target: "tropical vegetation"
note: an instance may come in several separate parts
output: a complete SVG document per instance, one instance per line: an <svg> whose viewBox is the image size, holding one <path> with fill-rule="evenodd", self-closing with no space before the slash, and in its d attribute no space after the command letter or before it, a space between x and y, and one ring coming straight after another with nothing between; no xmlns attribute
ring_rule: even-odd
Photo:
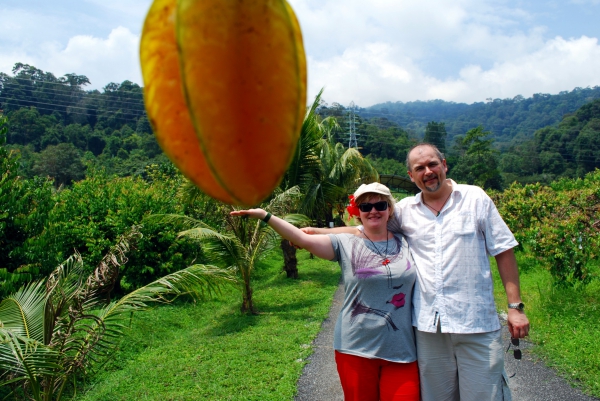
<svg viewBox="0 0 600 401"><path fill-rule="evenodd" d="M111 291L119 277L119 267L127 262L127 254L131 246L142 235L134 225L109 251L90 275L86 277L83 260L77 252L59 266L45 279L31 282L15 293L4 298L0 303L0 383L7 395L17 399L30 399L38 401L61 400L64 394L76 390L77 382L82 376L100 368L115 350L128 320L137 312L147 309L151 302L170 303L179 296L189 295L199 299L216 291L218 287L234 280L224 271L211 266L195 265L163 277L116 300L111 300Z"/></svg>
<svg viewBox="0 0 600 401"><path fill-rule="evenodd" d="M170 355L185 361L176 369L180 378L205 399L250 391L249 399L289 399L339 278L335 264L314 260L275 235L265 223L230 216L231 207L208 198L179 174L157 145L143 107L142 88L130 82L106 85L102 91L85 91L89 79L72 73L58 78L27 64L17 63L12 76L0 75L0 212L0 395L15 399L60 399L86 388L82 399L194 399L190 392L177 387L177 380L157 380L163 370L174 368ZM450 178L486 188L519 241L518 257L522 271L524 298L532 310L534 351L568 376L581 381L592 394L600 395L596 342L591 334L597 325L600 229L600 151L600 102L597 88L577 88L571 92L466 105L434 101L380 106L351 112L342 105L325 103L320 94L309 107L293 160L280 185L261 206L297 224L343 225L347 195L362 182L376 180L379 174L405 175L404 161L409 148L423 139L439 146L447 156ZM359 147L348 147L349 120L354 126ZM177 297L184 300L148 311L150 301L168 302ZM146 340L150 327L157 330L157 335ZM130 312L145 310L130 321ZM188 293L197 295L196 303L189 301ZM232 368L236 363L247 369L243 372ZM174 327L161 327L161 318ZM251 347L253 337L263 341ZM553 299L569 299L558 304Z"/></svg>
<svg viewBox="0 0 600 401"><path fill-rule="evenodd" d="M340 143L350 151L349 133L353 124L360 153L381 174L406 175L404 161L409 147L424 139L445 149L451 171L456 168L457 179L482 182L470 161L463 142L468 132L477 129L486 134L486 157L493 165L482 174L489 177L489 188L505 188L515 181L525 184L539 182L547 184L561 177L580 178L600 165L597 154L600 87L577 88L554 95L537 93L528 99L518 95L512 99L491 99L471 105L440 101L387 103L364 108L349 108L334 102L329 104L320 98L313 113L320 116L322 139L329 138L333 145ZM109 176L144 176L149 165L170 165L155 139L144 109L142 88L129 81L108 84L101 90L85 90L90 80L83 75L70 74L60 77L27 64L16 63L12 75L0 74L0 108L8 119L7 143L10 149L19 154L19 175L26 178L51 177L56 188L69 185L102 168ZM291 179L299 179L293 173Z"/></svg>

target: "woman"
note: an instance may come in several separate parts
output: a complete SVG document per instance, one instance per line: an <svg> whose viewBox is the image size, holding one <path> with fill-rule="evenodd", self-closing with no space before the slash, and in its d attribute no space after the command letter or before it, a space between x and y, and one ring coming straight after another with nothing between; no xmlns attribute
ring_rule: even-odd
<svg viewBox="0 0 600 401"><path fill-rule="evenodd" d="M351 198L350 214L357 216L364 228L363 232L356 234L310 235L261 209L234 211L232 215L247 216L263 220L284 238L322 258L338 262L342 269L345 291L344 302L335 327L334 344L336 363L346 401L419 400L419 383L415 344L411 318L411 298L416 275L415 266L406 241L400 234L393 234L387 230L387 223L393 212L395 201L387 187L378 182L360 186Z"/></svg>

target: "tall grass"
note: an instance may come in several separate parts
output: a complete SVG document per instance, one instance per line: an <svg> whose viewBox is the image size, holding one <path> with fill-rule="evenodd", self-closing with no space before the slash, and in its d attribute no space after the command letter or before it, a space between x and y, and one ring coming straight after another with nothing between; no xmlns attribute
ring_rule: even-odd
<svg viewBox="0 0 600 401"><path fill-rule="evenodd" d="M240 310L241 295L237 289L229 288L216 299L198 304L182 303L178 305L158 308L134 317L130 331L114 358L76 400L81 401L182 400L291 400L296 392L296 383L311 351L311 343L320 330L321 323L328 313L340 277L338 264L309 258L307 252L299 251L299 280L289 280L281 273L283 262L279 252L274 252L268 260L257 266L254 290L256 307L261 314L253 316L241 315Z"/></svg>
<svg viewBox="0 0 600 401"><path fill-rule="evenodd" d="M550 273L539 266L533 254L520 251L517 255L520 270L522 299L526 306L526 312L531 324L529 340L535 345L532 349L533 354L555 369L573 385L578 386L584 391L596 397L600 397L600 342L597 337L600 332L600 267L597 262L589 266L594 277L589 284L565 288L554 285ZM497 306L506 312L506 299L503 287L496 269L492 269L495 273L495 293Z"/></svg>

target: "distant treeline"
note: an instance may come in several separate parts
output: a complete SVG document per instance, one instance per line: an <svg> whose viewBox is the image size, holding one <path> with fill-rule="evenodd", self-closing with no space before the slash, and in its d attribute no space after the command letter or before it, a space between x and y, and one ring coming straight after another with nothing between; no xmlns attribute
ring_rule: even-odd
<svg viewBox="0 0 600 401"><path fill-rule="evenodd" d="M16 63L13 69L13 77L0 72L0 109L8 118L8 128L7 143L21 153L21 173L26 176L48 175L55 179L55 186L67 184L84 177L87 168L101 167L110 174L122 176L140 174L148 164L168 162L155 139L144 109L143 90L140 86L129 81L108 84L100 91L83 89L91 82L84 75L68 74L58 78L53 74L22 63Z"/></svg>
<svg viewBox="0 0 600 401"><path fill-rule="evenodd" d="M562 92L557 95L537 94L530 98L496 99L470 105L437 100L428 102L388 103L352 110L336 103L322 105L319 112L324 116L334 116L339 122L341 127L338 139L344 143L349 143L350 121L354 121L357 143L363 153L372 159L382 174L404 174L406 169L401 165L410 146L423 140L437 144L446 153L452 178L471 183L478 183L489 188L500 189L515 181L526 183L538 182L547 183L561 177L573 178L580 177L600 166L600 87L589 88L576 88L570 92ZM476 176L488 176L494 179L475 179Z"/></svg>
<svg viewBox="0 0 600 401"><path fill-rule="evenodd" d="M505 146L513 140L531 139L536 130L548 126L555 125L561 121L564 116L573 113L585 104L600 98L600 85L590 88L576 88L569 92L563 91L556 95L538 93L529 98L525 98L521 95L506 99L489 99L485 102L480 102L469 104L450 102L440 100L405 102L387 102L359 109L358 113L362 118L383 117L417 133L423 135L427 123L431 121L439 121L444 122L450 139L480 125L486 130L492 132L496 142Z"/></svg>
<svg viewBox="0 0 600 401"><path fill-rule="evenodd" d="M404 162L408 148L422 140L436 143L447 155L451 177L458 181L476 183L487 188L501 189L514 181L547 183L559 177L581 177L587 172L600 167L600 114L599 107L600 87L580 88L554 95L537 94L530 98L490 99L485 103L465 104L441 101L384 103L367 108L356 108L355 113L338 103L322 104L318 113L324 118L330 116L338 121L337 140L349 147L350 118L354 121L357 143L361 153L370 159L380 173L406 175ZM20 153L20 174L26 177L51 176L56 186L67 185L86 176L86 170L93 169L120 176L143 175L147 165L156 164L172 168L157 143L144 109L143 88L129 81L108 84L101 90L84 90L90 79L82 75L69 74L59 77L26 64L16 63L11 76L0 72L0 109L8 119L7 145Z"/></svg>

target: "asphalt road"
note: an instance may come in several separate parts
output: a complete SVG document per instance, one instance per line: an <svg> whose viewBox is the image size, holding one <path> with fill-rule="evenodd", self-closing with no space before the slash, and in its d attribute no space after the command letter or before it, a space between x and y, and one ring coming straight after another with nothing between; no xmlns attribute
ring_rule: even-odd
<svg viewBox="0 0 600 401"><path fill-rule="evenodd" d="M333 332L338 313L341 307L343 296L343 288L341 284L335 295L329 316L323 323L321 331L313 343L314 352L310 357L298 382L298 391L295 401L343 401L343 394L340 386L334 359L333 340ZM570 386L566 380L556 375L554 371L532 357L528 352L529 344L521 340L521 348L523 356L520 361L515 360L510 350L506 356L505 367L509 376L514 374L509 383L514 401L596 401L600 400L586 395L579 390ZM506 345L509 341L508 330L504 326L503 331Z"/></svg>

